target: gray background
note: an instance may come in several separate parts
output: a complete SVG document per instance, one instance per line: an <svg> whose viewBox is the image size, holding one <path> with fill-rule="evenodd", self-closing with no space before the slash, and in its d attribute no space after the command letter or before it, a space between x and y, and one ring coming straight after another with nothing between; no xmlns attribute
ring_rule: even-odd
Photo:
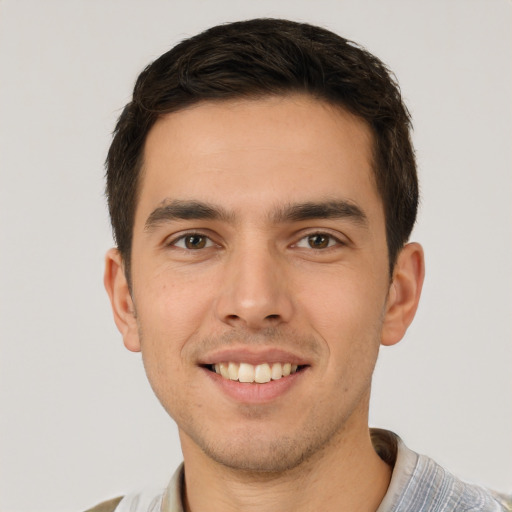
<svg viewBox="0 0 512 512"><path fill-rule="evenodd" d="M258 16L279 16L320 24L361 43L385 61L396 72L415 121L415 138L423 195L421 214L413 238L424 244L427 261L427 279L417 319L400 345L382 350L375 377L371 424L393 429L415 450L428 454L465 479L512 492L512 206L512 101L511 2L506 0L370 1L208 1L2 0L0 6L0 509L9 512L78 511L108 497L147 486L164 485L181 458L176 429L150 392L139 357L126 351L114 326L102 281L103 253L112 244L103 194L103 163L114 123L128 97L139 70L179 40L219 22Z"/></svg>

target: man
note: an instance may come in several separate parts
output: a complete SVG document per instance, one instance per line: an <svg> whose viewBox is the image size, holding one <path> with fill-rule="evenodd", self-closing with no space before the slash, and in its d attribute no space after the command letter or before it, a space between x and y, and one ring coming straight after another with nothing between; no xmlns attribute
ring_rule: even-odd
<svg viewBox="0 0 512 512"><path fill-rule="evenodd" d="M460 482L429 459L411 452L393 433L367 428L371 379L380 344L391 345L401 340L414 316L422 288L424 265L422 247L408 241L417 214L418 188L408 113L396 84L383 64L358 46L318 27L281 20L253 20L215 27L176 46L147 67L136 82L133 98L121 114L107 160L107 195L117 247L107 253L105 280L117 325L129 350L141 351L148 378L159 400L178 426L184 459L166 490L156 494L131 495L99 506L96 510L141 511L241 511L252 510L305 511L506 510L505 500L483 489Z"/></svg>

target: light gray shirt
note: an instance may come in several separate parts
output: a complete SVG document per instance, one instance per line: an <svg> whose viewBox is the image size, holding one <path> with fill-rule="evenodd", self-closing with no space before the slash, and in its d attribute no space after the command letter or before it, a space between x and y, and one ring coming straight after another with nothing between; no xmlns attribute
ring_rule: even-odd
<svg viewBox="0 0 512 512"><path fill-rule="evenodd" d="M512 511L512 496L506 497L477 486L462 482L426 456L418 454L408 449L398 436L388 431L374 429L372 433L372 440L376 450L383 459L394 467L391 481L387 493L376 512L495 512ZM184 478L183 463L176 471L167 488L155 491L150 491L124 496L114 512L184 512L181 498Z"/></svg>

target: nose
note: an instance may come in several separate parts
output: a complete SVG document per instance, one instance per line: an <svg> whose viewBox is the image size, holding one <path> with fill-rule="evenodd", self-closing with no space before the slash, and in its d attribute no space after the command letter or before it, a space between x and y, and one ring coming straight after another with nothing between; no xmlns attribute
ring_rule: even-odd
<svg viewBox="0 0 512 512"><path fill-rule="evenodd" d="M287 278L286 267L284 256L277 254L267 246L262 247L258 244L252 244L234 252L225 261L222 283L220 287L215 307L217 318L228 325L235 327L241 326L254 331L288 322L293 314L293 303L290 291L290 283Z"/></svg>

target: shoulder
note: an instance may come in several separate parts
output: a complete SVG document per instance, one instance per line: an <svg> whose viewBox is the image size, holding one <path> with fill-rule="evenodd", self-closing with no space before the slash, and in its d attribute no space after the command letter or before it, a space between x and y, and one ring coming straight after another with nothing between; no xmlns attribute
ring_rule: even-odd
<svg viewBox="0 0 512 512"><path fill-rule="evenodd" d="M157 512L161 510L161 508L164 492L161 490L150 490L129 494L125 496L112 499L101 503L85 511L86 512Z"/></svg>
<svg viewBox="0 0 512 512"><path fill-rule="evenodd" d="M419 455L411 483L413 483L412 490L416 500L427 499L429 503L437 503L441 505L438 510L445 510L493 512L501 512L510 510L506 504L506 499L481 486L462 481L432 460L424 455Z"/></svg>
<svg viewBox="0 0 512 512"><path fill-rule="evenodd" d="M167 487L152 489L147 489L142 491L129 494L103 502L84 512L157 512L164 510L171 512L183 512L183 506L181 500L181 491L183 487L184 477L183 463L177 469Z"/></svg>
<svg viewBox="0 0 512 512"><path fill-rule="evenodd" d="M120 502L123 498L124 497L118 497L103 502L93 507L86 510L85 512L113 512L117 507Z"/></svg>
<svg viewBox="0 0 512 512"><path fill-rule="evenodd" d="M507 495L500 493L492 491L490 491L492 495L497 502L502 506L504 511L508 512L512 512L512 494Z"/></svg>
<svg viewBox="0 0 512 512"><path fill-rule="evenodd" d="M390 486L378 512L407 512L413 510L420 510L424 512L501 512L512 511L511 497L498 494L476 485L463 482L427 456L418 454L407 448L398 436L395 436L396 442L396 456Z"/></svg>

